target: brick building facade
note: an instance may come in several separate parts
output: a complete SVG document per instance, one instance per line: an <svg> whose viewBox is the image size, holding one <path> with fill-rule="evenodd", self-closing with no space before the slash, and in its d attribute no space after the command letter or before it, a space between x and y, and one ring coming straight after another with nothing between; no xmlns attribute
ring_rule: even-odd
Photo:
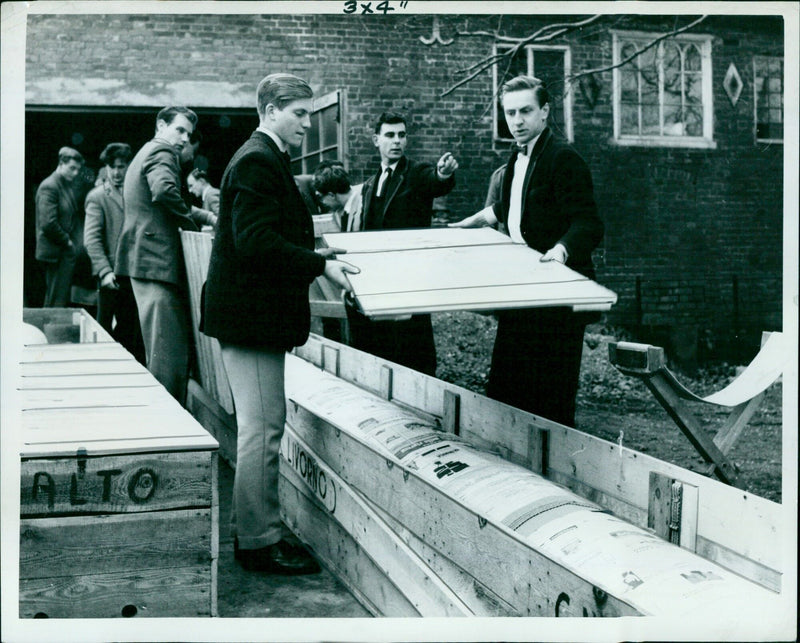
<svg viewBox="0 0 800 643"><path fill-rule="evenodd" d="M71 144L81 150L96 169L98 152L111 140L127 140L135 149L151 136L156 110L166 104L186 104L198 111L212 183L216 183L231 153L258 123L254 113L255 86L266 73L285 70L304 77L334 108L312 154L296 158L296 171L308 171L321 158L340 156L358 182L374 169L377 158L371 140L372 125L382 110L401 110L410 122L410 157L434 161L443 151L451 151L460 162L457 187L444 201L445 217L455 220L482 208L491 171L505 161L509 143L497 135L492 105L496 71L490 67L447 95L442 94L466 76L462 72L504 46L490 34L500 26L504 36L526 36L549 24L580 21L588 16L523 16L407 15L398 10L388 15L183 15L179 14L103 15L29 15L27 31L27 192L53 170L58 147ZM634 77L609 68L565 85L564 74L608 67L625 57L628 38L642 44L693 19L681 16L606 16L519 54L510 69L531 71L548 82L554 95L557 129L569 137L591 166L600 213L606 224L605 242L597 252L598 280L618 293L620 302L607 315L608 323L634 329L641 337L668 344L676 355L726 357L731 346L746 346L744 358L755 351L761 330L780 329L782 320L783 165L782 108L762 118L754 103L782 99L783 22L780 16L710 16L680 37L680 72L686 83L684 108L692 111L690 93L702 94L702 105L683 120L679 137L664 121L655 136L646 104L626 106ZM659 75L638 74L640 97L672 74L667 62ZM660 104L663 114L672 109L664 84Z"/></svg>

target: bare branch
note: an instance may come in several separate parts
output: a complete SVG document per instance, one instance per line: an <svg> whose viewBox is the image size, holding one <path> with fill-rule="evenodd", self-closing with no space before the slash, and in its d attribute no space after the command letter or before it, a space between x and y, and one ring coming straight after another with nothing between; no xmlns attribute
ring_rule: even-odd
<svg viewBox="0 0 800 643"><path fill-rule="evenodd" d="M583 71L569 76L567 81L571 82L584 76L607 71L623 66L664 40L686 31L692 28L707 18L707 15L704 15L688 24L656 38L618 63L607 66L597 68Z"/></svg>

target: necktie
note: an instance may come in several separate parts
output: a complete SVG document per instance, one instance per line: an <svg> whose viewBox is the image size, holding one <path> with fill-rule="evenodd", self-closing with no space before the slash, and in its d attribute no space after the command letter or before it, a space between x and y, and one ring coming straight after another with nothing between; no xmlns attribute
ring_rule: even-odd
<svg viewBox="0 0 800 643"><path fill-rule="evenodd" d="M526 145L522 145L516 144L515 147L518 153L527 156L528 154L528 147L526 143Z"/></svg>
<svg viewBox="0 0 800 643"><path fill-rule="evenodd" d="M391 167L387 167L384 172L379 182L378 189L376 196L382 197L385 191L387 183L388 183L392 175L392 171Z"/></svg>

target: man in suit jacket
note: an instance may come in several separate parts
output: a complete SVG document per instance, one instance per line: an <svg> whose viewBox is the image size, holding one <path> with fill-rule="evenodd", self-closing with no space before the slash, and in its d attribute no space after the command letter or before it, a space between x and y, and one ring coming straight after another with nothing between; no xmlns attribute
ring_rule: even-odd
<svg viewBox="0 0 800 643"><path fill-rule="evenodd" d="M180 152L188 142L197 121L197 114L185 107L166 107L157 114L155 136L138 151L131 162L125 177L123 194L125 215L116 253L115 273L130 278L138 310L148 369L165 388L182 404L185 398L188 371L190 328L185 269L180 242L179 229L198 230L203 223L213 224L213 215L200 210L195 214L181 196Z"/></svg>
<svg viewBox="0 0 800 643"><path fill-rule="evenodd" d="M285 421L284 365L286 351L306 342L310 327L308 287L322 273L347 291L351 288L344 274L358 269L331 258L337 249L314 251L313 221L291 174L287 146L298 146L311 125L312 90L304 80L289 74L272 74L261 80L257 91L260 126L234 155L224 173L221 185L220 213L203 293L201 331L220 341L222 358L235 403L237 426L237 465L235 474L231 520L235 557L245 569L284 574L316 573L320 567L304 549L286 540L280 518L278 494L279 449Z"/></svg>
<svg viewBox="0 0 800 643"><path fill-rule="evenodd" d="M41 183L36 192L36 259L44 264L46 288L44 303L44 307L64 307L69 305L72 281L78 250L83 240L76 237L82 233L79 208L80 203L77 183L76 179L84 165L84 158L76 149L62 146L58 154L58 164L56 170Z"/></svg>
<svg viewBox="0 0 800 643"><path fill-rule="evenodd" d="M362 230L373 230L430 227L433 210L433 199L448 194L455 185L454 173L459 164L448 151L441 157L436 165L411 160L404 155L407 142L406 121L400 114L389 112L381 115L375 127L373 142L380 154L381 164L376 173L368 178L362 186ZM412 315L410 319L397 321L372 321L348 305L348 317L352 345L357 348L433 376L436 371L436 355L430 315Z"/></svg>
<svg viewBox="0 0 800 643"><path fill-rule="evenodd" d="M595 275L590 252L602 241L604 226L597 213L591 176L587 164L567 142L557 139L547 125L550 97L542 82L530 76L519 76L502 85L501 96L505 118L517 144L507 164L503 178L500 201L455 225L466 227L502 223L513 241L525 244L543 254L541 261L557 261L592 279ZM573 426L585 324L593 318L591 314L577 313L566 307L500 311L487 393L493 398L566 425Z"/></svg>
<svg viewBox="0 0 800 643"><path fill-rule="evenodd" d="M203 210L212 211L216 217L219 213L219 198L220 190L214 187L209 183L207 173L203 170L196 168L187 175L187 185L189 192L201 200Z"/></svg>
<svg viewBox="0 0 800 643"><path fill-rule="evenodd" d="M104 179L86 196L85 209L84 245L92 264L92 272L97 280L98 305L97 316L98 322L141 363L146 364L135 298L128 278L116 274L114 269L117 246L124 219L123 185L126 172L132 157L132 150L127 143L109 143L99 156L104 168Z"/></svg>

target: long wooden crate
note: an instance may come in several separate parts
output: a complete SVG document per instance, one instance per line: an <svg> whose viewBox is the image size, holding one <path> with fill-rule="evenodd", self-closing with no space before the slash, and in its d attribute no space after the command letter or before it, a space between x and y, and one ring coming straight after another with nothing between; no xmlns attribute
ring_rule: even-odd
<svg viewBox="0 0 800 643"><path fill-rule="evenodd" d="M112 341L86 312L56 310L52 317L64 326L73 316L84 343L32 344L23 347L19 387L22 405L20 559L19 572L20 618L46 617L217 616L216 584L218 547L217 443L124 348ZM48 310L25 311L24 321L48 319Z"/></svg>

